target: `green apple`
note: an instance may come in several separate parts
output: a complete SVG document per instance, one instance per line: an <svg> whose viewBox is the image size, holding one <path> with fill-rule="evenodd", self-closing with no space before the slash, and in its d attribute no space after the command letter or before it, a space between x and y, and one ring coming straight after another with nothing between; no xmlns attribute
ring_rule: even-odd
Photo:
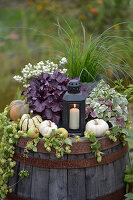
<svg viewBox="0 0 133 200"><path fill-rule="evenodd" d="M39 130L36 128L30 128L27 133L28 137L33 139L39 137Z"/></svg>
<svg viewBox="0 0 133 200"><path fill-rule="evenodd" d="M68 136L68 131L64 128L60 128L56 130L56 134L57 133L61 136L62 135L65 140Z"/></svg>

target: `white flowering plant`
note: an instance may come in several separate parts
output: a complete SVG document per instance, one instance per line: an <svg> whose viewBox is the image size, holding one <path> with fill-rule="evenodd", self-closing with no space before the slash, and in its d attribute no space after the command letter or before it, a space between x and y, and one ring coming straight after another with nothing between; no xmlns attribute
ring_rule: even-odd
<svg viewBox="0 0 133 200"><path fill-rule="evenodd" d="M128 106L128 100L127 102L126 96L119 94L121 93L116 92L114 88L112 88L102 80L101 80L98 85L94 88L89 96L90 97L86 99L86 117L90 116L89 115L93 118L101 118L105 120L105 121L109 121L113 126L118 126L125 127L127 119L128 111L127 104Z"/></svg>
<svg viewBox="0 0 133 200"><path fill-rule="evenodd" d="M30 63L23 68L21 72L22 74L21 76L19 75L13 77L16 81L22 83L23 85L23 87L28 88L30 85L30 80L33 78L37 78L41 75L45 73L52 74L53 74L58 68L61 73L66 73L67 71L67 69L63 66L67 63L67 59L64 57L62 57L59 61L58 65L53 62L48 61L50 60L44 61L46 62L41 61L35 65L30 64Z"/></svg>

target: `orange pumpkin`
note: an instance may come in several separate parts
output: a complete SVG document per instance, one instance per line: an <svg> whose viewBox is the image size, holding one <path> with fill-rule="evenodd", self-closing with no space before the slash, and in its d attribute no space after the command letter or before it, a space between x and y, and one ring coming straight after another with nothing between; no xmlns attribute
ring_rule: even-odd
<svg viewBox="0 0 133 200"><path fill-rule="evenodd" d="M21 118L23 114L28 114L29 110L29 106L26 102L25 100L15 100L11 102L10 105L10 119L14 121L16 121Z"/></svg>

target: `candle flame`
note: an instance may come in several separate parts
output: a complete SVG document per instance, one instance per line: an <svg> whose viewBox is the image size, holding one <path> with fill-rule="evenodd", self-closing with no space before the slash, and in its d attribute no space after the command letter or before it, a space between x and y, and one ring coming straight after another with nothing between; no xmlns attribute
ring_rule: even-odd
<svg viewBox="0 0 133 200"><path fill-rule="evenodd" d="M76 104L74 104L74 108L76 108Z"/></svg>

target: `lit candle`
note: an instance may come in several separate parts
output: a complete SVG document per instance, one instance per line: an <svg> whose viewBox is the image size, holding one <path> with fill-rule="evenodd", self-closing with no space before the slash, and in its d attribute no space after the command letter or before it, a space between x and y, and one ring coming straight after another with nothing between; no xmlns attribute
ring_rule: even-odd
<svg viewBox="0 0 133 200"><path fill-rule="evenodd" d="M76 104L74 104L74 108L72 108L70 109L69 122L69 128L72 129L79 129L79 110L80 109L76 108Z"/></svg>

